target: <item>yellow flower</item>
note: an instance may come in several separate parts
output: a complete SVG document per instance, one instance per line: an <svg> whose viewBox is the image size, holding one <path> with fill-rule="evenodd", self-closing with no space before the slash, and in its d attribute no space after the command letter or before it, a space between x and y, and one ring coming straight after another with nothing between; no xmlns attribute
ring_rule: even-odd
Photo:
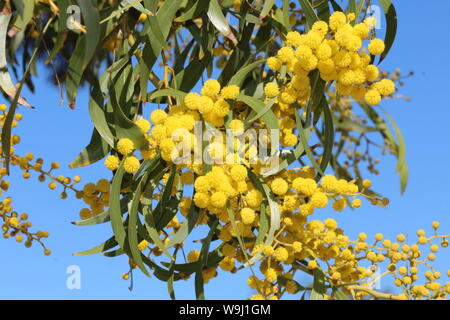
<svg viewBox="0 0 450 320"><path fill-rule="evenodd" d="M381 95L378 90L374 89L369 89L371 90L368 90L365 96L365 100L367 103L368 104L372 106L378 105L381 101Z"/></svg>
<svg viewBox="0 0 450 320"><path fill-rule="evenodd" d="M240 88L236 85L231 85L223 88L222 87L221 94L222 98L225 99L229 99L233 100L237 98L240 92Z"/></svg>
<svg viewBox="0 0 450 320"><path fill-rule="evenodd" d="M325 193L321 192L316 192L312 195L311 200L311 205L316 208L325 208L328 203L328 198Z"/></svg>
<svg viewBox="0 0 450 320"><path fill-rule="evenodd" d="M201 91L201 94L209 97L215 99L219 93L221 88L220 84L217 80L211 79L210 79L206 81Z"/></svg>
<svg viewBox="0 0 450 320"><path fill-rule="evenodd" d="M158 109L156 110L154 110L151 114L150 119L153 123L157 125L159 124L163 124L167 117L168 116L166 112L162 110Z"/></svg>
<svg viewBox="0 0 450 320"><path fill-rule="evenodd" d="M131 156L126 158L123 165L124 169L127 173L133 173L137 172L140 166L140 162L135 156Z"/></svg>
<svg viewBox="0 0 450 320"><path fill-rule="evenodd" d="M248 208L243 208L240 213L241 214L242 222L247 225L248 225L252 224L255 220L256 215L254 211L252 209Z"/></svg>
<svg viewBox="0 0 450 320"><path fill-rule="evenodd" d="M276 97L279 93L279 89L277 83L275 82L269 82L271 83L267 83L264 88L264 92L267 98L272 98Z"/></svg>
<svg viewBox="0 0 450 320"><path fill-rule="evenodd" d="M371 41L368 47L369 51L372 55L380 55L384 52L385 48L385 44L383 41L383 40L377 38L372 40Z"/></svg>
<svg viewBox="0 0 450 320"><path fill-rule="evenodd" d="M134 144L130 139L126 138L121 138L117 143L117 150L120 154L125 155L132 153L135 148Z"/></svg>
<svg viewBox="0 0 450 320"><path fill-rule="evenodd" d="M113 170L117 170L119 166L119 159L118 157L114 155L109 155L105 160L104 164L107 169L113 171Z"/></svg>

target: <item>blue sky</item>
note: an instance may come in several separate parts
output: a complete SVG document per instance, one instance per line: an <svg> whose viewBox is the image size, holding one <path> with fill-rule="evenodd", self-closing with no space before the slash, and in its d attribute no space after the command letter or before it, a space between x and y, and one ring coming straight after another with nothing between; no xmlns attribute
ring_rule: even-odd
<svg viewBox="0 0 450 320"><path fill-rule="evenodd" d="M406 85L401 89L401 93L412 98L411 103L400 99L387 102L382 105L394 118L401 128L406 140L410 179L406 193L401 197L398 177L395 173L395 158L387 156L382 159L379 176L373 177L375 187L391 200L389 208L372 207L367 203L359 210L337 213L328 209L319 214L318 218L334 217L352 238L362 231L372 236L379 231L392 238L400 232L413 236L417 229L423 228L431 232L430 224L434 220L440 220L442 232L450 234L448 183L450 176L447 165L450 154L450 106L448 102L448 83L450 42L443 32L450 27L447 17L450 7L450 2L439 0L439 10L424 10L423 1L415 0L397 0L396 4L399 22L399 33L391 53L381 66L385 70L401 69L405 73L413 70L416 74L405 81ZM20 179L20 171L18 175L11 177L11 188L9 193L14 199L15 210L29 214L35 228L49 230L51 235L46 242L53 252L51 256L44 256L38 246L28 249L12 240L0 240L0 271L3 275L0 285L0 299L168 299L166 285L154 278L148 279L136 271L133 292L127 290L129 283L121 279L121 273L127 271L127 261L123 258L107 258L100 255L83 257L73 256L72 253L94 246L107 238L111 232L109 224L91 227L76 227L69 223L77 219L82 203L71 196L66 200L59 200L59 192L49 190L45 184L37 182L37 175L28 180ZM25 91L25 95L32 104L36 106L36 110L20 109L25 118L15 132L21 136L22 142L17 148L19 153L32 152L50 162L57 159L62 165L61 173L69 176L80 175L84 182L97 180L109 174L101 165L73 170L68 169L68 165L89 140L92 128L87 107L88 96L86 90L80 90L76 110L70 110L67 105L59 106L58 88L49 85L43 73L36 83L37 93L32 95ZM206 296L210 299L245 299L252 293L244 282L248 272L240 273L236 276L221 272L220 276L212 280L206 287ZM70 290L66 289L67 269L71 265L78 265L81 270L81 290ZM175 283L177 298L194 298L193 282L189 281ZM440 252L436 265L443 273L450 267L449 250Z"/></svg>

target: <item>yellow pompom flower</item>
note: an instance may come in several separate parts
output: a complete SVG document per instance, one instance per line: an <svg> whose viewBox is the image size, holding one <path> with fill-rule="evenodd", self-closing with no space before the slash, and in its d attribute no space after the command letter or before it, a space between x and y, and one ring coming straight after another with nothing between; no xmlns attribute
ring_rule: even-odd
<svg viewBox="0 0 450 320"><path fill-rule="evenodd" d="M315 192L317 188L317 185L314 179L308 178L307 179L303 178L296 178L293 182L293 188L298 192L303 194L307 196L312 196Z"/></svg>
<svg viewBox="0 0 450 320"><path fill-rule="evenodd" d="M271 184L271 188L274 194L278 195L282 195L286 194L289 188L289 186L287 182L283 179L281 178L277 178L273 180Z"/></svg>
<svg viewBox="0 0 450 320"><path fill-rule="evenodd" d="M253 208L258 208L261 204L263 200L263 198L262 194L259 190L253 189L254 190L250 190L245 197L245 199L248 205Z"/></svg>
<svg viewBox="0 0 450 320"><path fill-rule="evenodd" d="M145 250L148 246L148 241L144 240L142 240L138 245L138 250L141 251Z"/></svg>
<svg viewBox="0 0 450 320"><path fill-rule="evenodd" d="M277 278L277 274L275 269L273 268L268 268L265 273L265 279L269 282L274 282Z"/></svg>
<svg viewBox="0 0 450 320"><path fill-rule="evenodd" d="M293 59L294 57L294 51L292 47L282 47L282 48L278 50L278 57L282 63L286 63Z"/></svg>
<svg viewBox="0 0 450 320"><path fill-rule="evenodd" d="M316 208L323 208L327 206L328 202L328 198L325 193L321 192L317 192L313 194L311 198L311 205Z"/></svg>
<svg viewBox="0 0 450 320"><path fill-rule="evenodd" d="M194 196L194 199L193 199L196 206L203 209L204 208L206 208L209 204L210 198L208 194L206 193L201 192L197 192Z"/></svg>
<svg viewBox="0 0 450 320"><path fill-rule="evenodd" d="M92 217L92 213L90 209L86 208L84 208L80 210L79 215L82 220L86 220Z"/></svg>
<svg viewBox="0 0 450 320"><path fill-rule="evenodd" d="M347 20L347 19L346 15L343 12L337 11L330 16L329 21L329 26L331 30L335 31L340 27L346 24Z"/></svg>
<svg viewBox="0 0 450 320"><path fill-rule="evenodd" d="M189 252L187 256L188 262L190 263L198 261L198 260L200 256L200 251L198 250L193 250Z"/></svg>
<svg viewBox="0 0 450 320"><path fill-rule="evenodd" d="M119 159L118 157L114 155L109 155L105 160L104 164L107 169L113 171L113 170L117 170L119 166Z"/></svg>
<svg viewBox="0 0 450 320"><path fill-rule="evenodd" d="M395 91L396 90L395 85L393 81L389 79L384 79L374 84L373 83L373 87L379 91L381 95L385 96L393 94Z"/></svg>
<svg viewBox="0 0 450 320"><path fill-rule="evenodd" d="M199 110L201 106L201 102L202 100L200 95L196 93L192 92L186 95L184 99L184 103L187 108L191 110Z"/></svg>
<svg viewBox="0 0 450 320"><path fill-rule="evenodd" d="M385 48L385 44L383 40L377 38L372 40L368 46L368 49L371 54L374 55L380 55L384 52Z"/></svg>
<svg viewBox="0 0 450 320"><path fill-rule="evenodd" d="M209 97L215 99L219 93L221 88L220 84L218 81L213 79L210 79L206 81L201 91L201 94Z"/></svg>
<svg viewBox="0 0 450 320"><path fill-rule="evenodd" d="M363 202L359 199L354 199L352 202L351 206L354 208L357 208L361 207L362 203Z"/></svg>
<svg viewBox="0 0 450 320"><path fill-rule="evenodd" d="M271 83L267 83L264 88L264 92L267 98L272 98L276 97L279 93L279 88L276 82L269 82Z"/></svg>
<svg viewBox="0 0 450 320"><path fill-rule="evenodd" d="M323 176L321 180L321 186L326 190L331 191L335 190L337 182L337 180L335 176L331 175L328 174L328 175Z"/></svg>
<svg viewBox="0 0 450 320"><path fill-rule="evenodd" d="M133 152L135 148L134 144L130 139L126 138L122 138L117 142L117 146L116 148L119 153L123 155L127 155Z"/></svg>
<svg viewBox="0 0 450 320"><path fill-rule="evenodd" d="M241 120L235 119L231 121L229 125L229 129L231 129L234 135L237 136L242 135L244 132L244 124Z"/></svg>
<svg viewBox="0 0 450 320"><path fill-rule="evenodd" d="M274 256L277 261L284 262L289 259L289 254L286 248L282 247L279 247L275 250L274 255Z"/></svg>
<svg viewBox="0 0 450 320"><path fill-rule="evenodd" d="M141 118L134 122L140 128L143 133L147 133L150 130L151 126L148 120Z"/></svg>
<svg viewBox="0 0 450 320"><path fill-rule="evenodd" d="M379 91L375 89L371 89L369 90L368 90L364 98L365 98L366 103L372 106L378 105L381 101L381 95Z"/></svg>
<svg viewBox="0 0 450 320"><path fill-rule="evenodd" d="M267 62L269 69L276 71L279 71L281 69L282 63L279 58L273 57L269 57L271 58L268 58Z"/></svg>
<svg viewBox="0 0 450 320"><path fill-rule="evenodd" d="M242 222L246 225L250 225L251 224L255 221L256 215L254 211L252 209L248 208L243 208L240 213L241 215Z"/></svg>
<svg viewBox="0 0 450 320"><path fill-rule="evenodd" d="M167 118L168 114L164 111L159 109L155 110L151 113L150 119L155 125L164 124L164 122Z"/></svg>
<svg viewBox="0 0 450 320"><path fill-rule="evenodd" d="M217 208L223 208L226 204L227 198L226 194L220 191L212 194L211 198L210 196L210 201L211 205Z"/></svg>
<svg viewBox="0 0 450 320"><path fill-rule="evenodd" d="M237 98L239 96L240 92L240 88L236 85L232 85L222 88L221 93L222 98L225 99L229 99L233 100Z"/></svg>
<svg viewBox="0 0 450 320"><path fill-rule="evenodd" d="M126 158L123 165L124 169L127 173L133 173L137 172L140 166L140 162L135 156L131 156Z"/></svg>
<svg viewBox="0 0 450 320"><path fill-rule="evenodd" d="M233 166L230 172L231 174L231 178L235 181L237 182L246 180L248 175L246 166L240 165L236 165L234 166Z"/></svg>

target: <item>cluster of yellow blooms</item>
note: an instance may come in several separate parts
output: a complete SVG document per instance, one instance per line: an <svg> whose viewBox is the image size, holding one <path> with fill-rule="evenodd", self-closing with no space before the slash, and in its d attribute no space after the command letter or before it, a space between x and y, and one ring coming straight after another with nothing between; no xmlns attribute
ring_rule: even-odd
<svg viewBox="0 0 450 320"><path fill-rule="evenodd" d="M311 89L309 74L313 71L318 70L321 78L325 81L335 81L338 94L344 96L351 96L357 100L363 100L373 106L379 104L383 96L389 96L395 92L395 83L389 79L383 79L379 81L380 73L379 68L371 63L371 55L381 55L385 49L385 43L380 39L370 39L371 29L375 23L373 18L368 18L363 22L353 26L349 18L342 12L334 12L330 18L329 24L323 21L316 22L308 33L302 34L296 31L288 33L286 37L286 45L279 50L277 56L268 58L268 67L279 73L284 65L287 72L294 74L291 80L280 93L275 83L266 85L266 97L279 96L280 108L286 109L295 102L302 104L309 100ZM363 46L364 40L370 40L367 51Z"/></svg>
<svg viewBox="0 0 450 320"><path fill-rule="evenodd" d="M402 299L445 298L450 291L450 283L442 285L435 281L441 277L427 262L435 259L434 253L440 247L431 242L440 238L442 248L447 246L446 236L434 235L426 239L423 231L418 232L419 239L415 244L407 245L405 236L399 235L396 243L383 239L383 235L377 233L374 244L368 244L366 234L360 234L356 241L351 241L331 218L324 221L308 220L315 210L326 208L330 202L333 209L340 212L347 207L358 208L362 205L361 198L366 198L374 205L387 206L388 200L369 195L370 180L350 181L327 174L317 181L317 173L313 167L286 169L262 180L269 188L280 211L280 228L276 231L272 244L256 244L262 214L271 215L271 211L262 213L262 204L268 199L249 177L249 169L259 175L264 164L260 161L249 162L257 153L247 145L243 146L246 151L244 158L238 157L235 150L241 147L236 139L232 150L222 142L213 140L208 141L208 153L213 160L227 160L224 165L212 165L208 173L200 163L176 164L176 178L184 185L194 185L193 197L182 197L179 207L182 216L186 216L193 203L200 209L201 214L196 225L205 224L214 216L222 223L218 236L221 241L223 258L219 265L222 270L234 273L252 257L262 254L259 265L263 278L259 279L254 275L248 279L249 286L258 292L251 299L278 299L285 293L296 293L302 288L293 278L298 270L311 274L319 270L333 287L342 287L345 294L360 299L369 296L377 298ZM384 96L392 95L396 89L393 81L383 77L376 66L371 63L371 55L381 55L386 47L381 39L371 39L372 17L354 26L350 22L355 18L336 11L330 18L329 24L322 21L316 22L308 33L302 34L295 31L287 34L286 45L279 50L277 56L267 59L269 69L277 72L277 81L267 83L263 89L267 104L272 98L274 102L272 109L279 122L283 147L293 147L299 143L293 116L297 108L303 106L310 98L312 89L309 75L316 70L324 81L336 81L336 94L364 101L370 105L377 105ZM194 134L195 122L202 121L224 133L226 127L233 130L235 136L243 135L246 125L240 116L249 107L239 101L240 88L234 85L222 87L218 81L212 79L205 82L200 94L192 92L187 94L180 105L170 106L166 111L159 109L152 112L149 121L141 119L136 122L147 138L151 149L141 152L141 159L148 160L159 156L170 164L178 155L177 143L187 143L193 151L200 142ZM105 166L112 171L118 169L122 155L125 172L133 174L138 171L141 161L134 155L135 147L131 139L119 139L116 146L117 155L106 157ZM390 295L372 290L370 284L374 272L372 267L363 267L363 263L374 265L388 262L388 269L381 277L391 273L395 278L395 284L403 289L404 294ZM165 245L181 225L175 216L167 227L174 231L161 233ZM426 284L419 285L418 268L423 265L431 268L426 273ZM203 270L205 283L217 275L217 266ZM197 249L187 255L188 262L196 262L201 255ZM419 246L429 244L432 252L421 261L422 251ZM265 124L261 119L249 124L250 128L262 128ZM139 250L150 249L148 241L144 240L139 244ZM156 245L150 252L158 257L162 252ZM368 52L362 47L365 40L369 41ZM437 230L439 224L435 221L432 226ZM181 135L175 132L179 129L185 130ZM130 273L124 273L123 278L128 279ZM91 191L97 190L104 193L93 185ZM167 183L169 172L163 179ZM322 270L321 260L327 268ZM397 267L401 262L408 266ZM137 266L130 260L131 267ZM332 299L333 293L325 298ZM242 238L246 242L242 248Z"/></svg>

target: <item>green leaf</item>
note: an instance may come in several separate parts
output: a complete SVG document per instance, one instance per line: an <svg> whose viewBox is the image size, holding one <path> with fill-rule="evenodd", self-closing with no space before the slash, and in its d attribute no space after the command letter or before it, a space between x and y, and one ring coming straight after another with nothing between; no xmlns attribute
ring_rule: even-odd
<svg viewBox="0 0 450 320"><path fill-rule="evenodd" d="M266 236L265 245L272 245L274 240L275 233L280 227L280 209L278 203L274 199L274 197L270 189L267 184L261 181L253 172L254 171L248 170L249 177L252 182L257 189L266 197L265 203L268 203L270 211L270 226ZM258 261L263 258L261 251L259 251L248 261L245 264L246 267L251 266Z"/></svg>
<svg viewBox="0 0 450 320"><path fill-rule="evenodd" d="M229 25L228 21L223 14L222 9L220 5L217 0L210 0L208 9L207 14L209 19L216 29L224 36L228 38L236 44L237 41Z"/></svg>
<svg viewBox="0 0 450 320"><path fill-rule="evenodd" d="M219 220L215 217L209 219L213 219L213 221L207 236L203 241L202 247L200 253L198 268L196 273L195 280L195 288L196 296L197 300L205 300L203 273L202 275L203 268L207 265L208 255L210 244L217 227L219 224Z"/></svg>
<svg viewBox="0 0 450 320"><path fill-rule="evenodd" d="M199 214L199 208L195 206L195 205L192 201L191 207L189 211L185 221L184 221L179 229L170 240L167 245L167 248L170 248L185 241L185 240L194 228L198 220Z"/></svg>
<svg viewBox="0 0 450 320"><path fill-rule="evenodd" d="M310 300L323 300L326 292L325 283L325 276L323 272L319 269L317 268L313 270L313 274L314 278L313 287L311 293Z"/></svg>
<svg viewBox="0 0 450 320"><path fill-rule="evenodd" d="M240 94L237 98L237 100L245 103L257 113L259 113L264 110L266 106L263 101L254 97L247 96L247 95ZM262 117L262 119L265 123L269 129L278 130L279 128L278 121L274 114L271 110L267 110Z"/></svg>
<svg viewBox="0 0 450 320"><path fill-rule="evenodd" d="M138 216L138 210L142 193L145 185L146 185L148 177L148 172L146 172L140 180L138 185L134 193L129 210L128 229L128 239L129 249L133 260L145 275L150 276L150 275L144 265L141 257L142 255L141 251L138 248L138 244L137 225L139 217Z"/></svg>
<svg viewBox="0 0 450 320"><path fill-rule="evenodd" d="M16 87L12 81L11 77L8 71L6 56L6 38L8 27L9 22L11 18L11 14L6 14L0 13L0 88L10 97L14 100L16 93ZM24 106L32 107L23 97L19 97L17 103ZM3 143L4 148L7 147Z"/></svg>
<svg viewBox="0 0 450 320"><path fill-rule="evenodd" d="M312 6L309 0L299 0L299 2L302 8L306 18L306 21L308 29L310 29L315 22L319 20L319 19Z"/></svg>
<svg viewBox="0 0 450 320"><path fill-rule="evenodd" d="M77 168L90 165L104 158L110 151L110 147L106 141L101 137L96 129L94 129L89 145L81 151L77 158L72 161L69 166L71 168Z"/></svg>
<svg viewBox="0 0 450 320"><path fill-rule="evenodd" d="M248 74L252 71L259 65L265 62L267 60L259 60L257 61L252 63L242 68L238 71L236 73L230 80L227 85L236 85L240 87L241 87L247 77Z"/></svg>
<svg viewBox="0 0 450 320"><path fill-rule="evenodd" d="M134 122L127 118L122 109L119 105L116 98L114 87L110 87L110 101L114 112L116 135L118 139L127 138L133 141L134 145L137 149L144 150L148 150L148 140L146 139L144 134L138 126Z"/></svg>
<svg viewBox="0 0 450 320"><path fill-rule="evenodd" d="M100 16L97 7L97 0L76 0L81 9L81 13L83 18L84 23L87 28L86 38L86 42L83 61L83 70L86 68L89 62L92 58L96 50L100 37Z"/></svg>
<svg viewBox="0 0 450 320"><path fill-rule="evenodd" d="M380 63L385 59L392 47L395 40L396 35L397 31L397 14L394 5L392 4L392 0L379 0L385 14L386 20L387 27L386 25L385 44L385 51L381 54L379 62Z"/></svg>
<svg viewBox="0 0 450 320"><path fill-rule="evenodd" d="M290 25L289 9L290 1L291 0L284 0L282 1L283 11L283 25L285 28L287 32L293 31Z"/></svg>
<svg viewBox="0 0 450 320"><path fill-rule="evenodd" d="M344 294L341 290L337 289L334 289L333 292L333 297L338 300L349 300L348 296Z"/></svg>
<svg viewBox="0 0 450 320"><path fill-rule="evenodd" d="M34 1L14 0L13 1L13 2L18 10L18 14L13 26L20 30L24 30L33 17L34 9L34 5L35 7ZM20 10L17 8L21 8Z"/></svg>
<svg viewBox="0 0 450 320"><path fill-rule="evenodd" d="M322 170L315 159L311 149L308 144L308 133L307 133L309 129L304 129L300 118L297 111L295 114L296 118L297 128L300 136L300 140L307 155L310 161L318 172L322 175L323 175L323 171Z"/></svg>
<svg viewBox="0 0 450 320"><path fill-rule="evenodd" d="M176 22L184 22L197 18L208 6L209 0L197 0L199 1L194 1L194 3L192 7L191 7L187 10L180 16L175 19Z"/></svg>
<svg viewBox="0 0 450 320"><path fill-rule="evenodd" d="M174 97L178 99L183 100L186 95L186 93L182 91L174 89L168 88L170 89L163 89L157 90L149 94L148 100L151 101L155 99L160 97L164 97L169 96Z"/></svg>
<svg viewBox="0 0 450 320"><path fill-rule="evenodd" d="M121 162L119 167L114 176L112 183L109 202L109 210L111 225L114 235L115 239L120 247L125 250L125 244L126 234L121 209L120 202L121 188L124 172L123 164L126 158L126 156Z"/></svg>
<svg viewBox="0 0 450 320"><path fill-rule="evenodd" d="M89 102L89 113L92 121L97 131L103 139L112 148L114 148L114 142L115 138L108 123L112 122L110 114L107 120L107 111L104 105L104 98L99 83L96 79L92 87Z"/></svg>
<svg viewBox="0 0 450 320"><path fill-rule="evenodd" d="M259 18L262 19L267 16L270 11L274 5L275 4L275 0L268 0L264 1L264 5Z"/></svg>
<svg viewBox="0 0 450 320"><path fill-rule="evenodd" d="M397 124L391 116L387 113L385 113L390 122L393 127L397 137L398 152L397 153L398 160L396 169L400 176L401 193L403 194L406 189L408 181L408 168L406 160L406 147L403 135L400 129Z"/></svg>
<svg viewBox="0 0 450 320"><path fill-rule="evenodd" d="M111 249L117 246L118 244L115 238L116 237L111 237L111 238L91 249L76 253L73 254L76 255L91 255L100 253Z"/></svg>

